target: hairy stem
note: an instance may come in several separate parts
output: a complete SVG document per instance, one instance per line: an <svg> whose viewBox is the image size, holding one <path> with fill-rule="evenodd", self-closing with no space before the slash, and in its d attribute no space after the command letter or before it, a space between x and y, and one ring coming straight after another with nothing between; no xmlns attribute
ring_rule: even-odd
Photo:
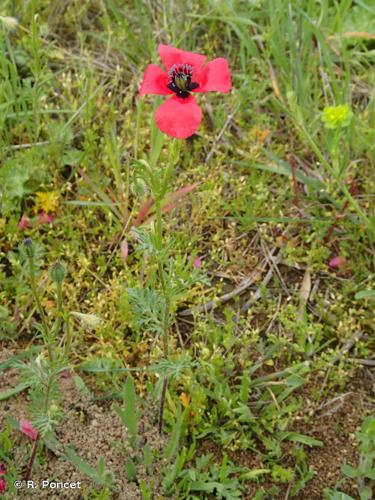
<svg viewBox="0 0 375 500"><path fill-rule="evenodd" d="M169 304L168 291L166 285L166 281L164 273L163 264L159 253L158 260L158 272L164 298L165 302L163 329L162 337L163 343L163 350L164 358L167 359L169 354L168 344L169 316L170 302ZM155 201L156 216L155 235L156 245L159 252L162 250L163 239L162 234L162 212L160 198ZM159 421L158 426L160 435L162 433L164 409L167 385L168 381L165 375L163 382L159 411Z"/></svg>
<svg viewBox="0 0 375 500"><path fill-rule="evenodd" d="M24 476L24 480L27 481L29 480L31 475L33 464L35 460L39 443L40 439L39 433L34 442L34 443L30 459Z"/></svg>
<svg viewBox="0 0 375 500"><path fill-rule="evenodd" d="M35 276L35 269L33 257L29 256L28 258L29 266L30 281L31 285L32 293L34 297L37 307L38 312L41 318L43 330L44 338L45 342L47 346L49 356L51 363L53 360L53 353L50 341L49 329L48 328L47 319L45 315L44 310L41 304L38 292Z"/></svg>

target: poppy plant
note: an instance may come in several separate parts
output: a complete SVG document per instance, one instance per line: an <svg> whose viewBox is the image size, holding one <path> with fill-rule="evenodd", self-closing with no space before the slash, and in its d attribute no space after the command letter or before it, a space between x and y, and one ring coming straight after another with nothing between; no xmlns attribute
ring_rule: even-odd
<svg viewBox="0 0 375 500"><path fill-rule="evenodd" d="M159 55L167 71L154 64L148 65L145 71L143 81L139 93L141 97L146 94L171 95L156 111L156 124L161 131L173 137L182 139L191 136L198 130L202 116L202 112L195 98L192 93L215 92L229 92L231 88L231 78L229 66L227 60L223 58L217 58L206 64L206 56L181 50L173 47L161 44L158 48Z"/></svg>

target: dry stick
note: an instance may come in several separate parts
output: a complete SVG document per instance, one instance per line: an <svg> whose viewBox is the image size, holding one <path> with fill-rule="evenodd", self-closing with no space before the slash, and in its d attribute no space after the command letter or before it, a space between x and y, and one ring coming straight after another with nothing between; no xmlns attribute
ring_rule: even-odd
<svg viewBox="0 0 375 500"><path fill-rule="evenodd" d="M280 249L279 256L280 258L277 260L273 258L273 253L275 249L275 247L271 252L265 244L261 240L261 246L268 264L273 268L277 275L280 281L280 283L283 289L288 297L291 297L290 293L282 276L278 268L279 267L277 267L281 260L281 251Z"/></svg>
<svg viewBox="0 0 375 500"><path fill-rule="evenodd" d="M231 121L238 110L238 106L228 117L222 128L215 138L214 141L213 145L210 151L207 155L206 160L206 162L209 162L215 151L216 146L220 140Z"/></svg>
<svg viewBox="0 0 375 500"><path fill-rule="evenodd" d="M375 360L373 359L352 358L351 358L348 358L349 360L355 363L361 364L365 366L375 366Z"/></svg>
<svg viewBox="0 0 375 500"><path fill-rule="evenodd" d="M241 311L242 313L247 312L251 305L261 298L262 294L261 287L258 287L257 291L256 291L250 299L242 306ZM262 285L263 287L267 286L271 279L273 275L274 269L272 265L263 280ZM281 249L273 259L273 263L276 265L280 263L281 262L282 254Z"/></svg>
<svg viewBox="0 0 375 500"><path fill-rule="evenodd" d="M240 285L230 292L219 297L217 299L211 300L204 304L198 307L194 308L189 308L182 311L177 314L180 316L189 316L195 313L199 313L206 312L216 309L219 305L226 302L230 300L236 296L242 294L245 290L251 286L258 280L262 273L260 270L254 270L251 275L240 283ZM267 263L264 259L259 266L262 266Z"/></svg>

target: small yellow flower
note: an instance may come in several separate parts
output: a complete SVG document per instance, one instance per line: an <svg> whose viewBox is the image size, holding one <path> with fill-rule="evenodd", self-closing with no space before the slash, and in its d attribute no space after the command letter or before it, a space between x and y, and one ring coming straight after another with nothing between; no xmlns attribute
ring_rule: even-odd
<svg viewBox="0 0 375 500"><path fill-rule="evenodd" d="M331 129L341 128L349 126L352 118L353 114L350 108L347 104L342 105L334 106L328 106L323 109L322 121L324 122L326 128Z"/></svg>
<svg viewBox="0 0 375 500"><path fill-rule="evenodd" d="M46 213L54 212L57 208L59 203L59 196L57 191L53 191L49 192L36 192L36 198L37 196L36 203L35 212L39 212L41 210Z"/></svg>

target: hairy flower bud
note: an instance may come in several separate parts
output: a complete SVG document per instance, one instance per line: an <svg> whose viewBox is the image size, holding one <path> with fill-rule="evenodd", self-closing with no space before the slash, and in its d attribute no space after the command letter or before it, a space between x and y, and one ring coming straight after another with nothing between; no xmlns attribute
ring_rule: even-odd
<svg viewBox="0 0 375 500"><path fill-rule="evenodd" d="M35 248L31 238L27 238L23 240L23 244L25 251L26 255L30 258L33 258L35 254Z"/></svg>
<svg viewBox="0 0 375 500"><path fill-rule="evenodd" d="M64 266L59 262L55 262L50 268L49 273L52 280L56 283L62 283L64 279L66 276L66 270Z"/></svg>

